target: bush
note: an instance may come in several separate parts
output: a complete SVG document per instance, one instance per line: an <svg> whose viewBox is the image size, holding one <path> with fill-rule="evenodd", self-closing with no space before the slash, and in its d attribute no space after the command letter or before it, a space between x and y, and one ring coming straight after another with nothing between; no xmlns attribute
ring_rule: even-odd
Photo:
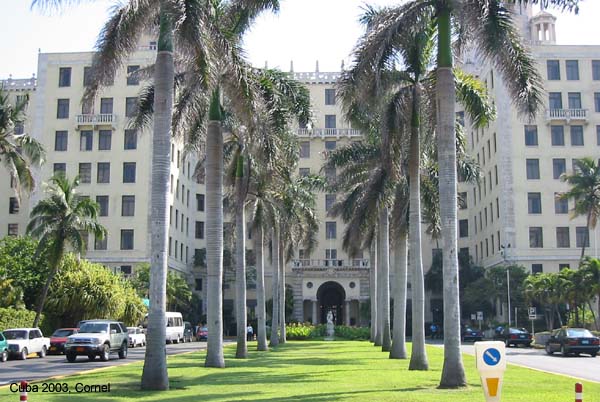
<svg viewBox="0 0 600 402"><path fill-rule="evenodd" d="M286 338L290 340L305 340L310 338L313 331L314 327L310 325L306 325L301 323L291 324L286 327Z"/></svg>
<svg viewBox="0 0 600 402"><path fill-rule="evenodd" d="M2 331L11 328L29 328L33 323L36 314L35 311L11 308L0 308L0 331ZM42 314L40 322L40 328L44 336L48 336L52 333L52 329Z"/></svg>
<svg viewBox="0 0 600 402"><path fill-rule="evenodd" d="M302 340L322 338L326 336L326 325L322 324L315 326L309 323L299 323L286 326L286 338L292 340ZM335 329L335 336L349 340L368 340L370 337L370 329L367 327L358 327L336 326Z"/></svg>
<svg viewBox="0 0 600 402"><path fill-rule="evenodd" d="M357 327L339 326L335 326L335 336L346 339L351 340L368 340L370 337L370 328L366 327Z"/></svg>

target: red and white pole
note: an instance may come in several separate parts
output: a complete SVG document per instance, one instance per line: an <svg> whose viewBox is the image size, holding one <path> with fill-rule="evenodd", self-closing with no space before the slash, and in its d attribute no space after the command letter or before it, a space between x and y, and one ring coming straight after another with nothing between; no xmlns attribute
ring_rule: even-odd
<svg viewBox="0 0 600 402"><path fill-rule="evenodd" d="M576 383L575 386L575 402L583 402L583 385L580 383Z"/></svg>
<svg viewBox="0 0 600 402"><path fill-rule="evenodd" d="M20 386L21 384L20 400L21 402L26 401L28 400L27 391L26 391L28 383L26 382L28 381L21 381Z"/></svg>

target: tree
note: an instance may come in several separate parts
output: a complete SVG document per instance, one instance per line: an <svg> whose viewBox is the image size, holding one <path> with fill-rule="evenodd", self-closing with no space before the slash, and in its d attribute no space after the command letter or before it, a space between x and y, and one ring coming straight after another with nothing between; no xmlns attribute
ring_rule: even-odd
<svg viewBox="0 0 600 402"><path fill-rule="evenodd" d="M571 185L571 189L559 197L563 200L573 199L575 203L572 213L572 217L582 216L586 216L586 224L587 232L581 244L581 249L580 264L583 263L585 255L585 249L589 242L589 231L595 229L600 213L600 168L593 158L586 157L581 159L574 160L574 175L563 175L560 179Z"/></svg>
<svg viewBox="0 0 600 402"><path fill-rule="evenodd" d="M166 303L168 311L187 311L192 298L192 291L186 279L180 274L170 270L167 277L166 294ZM146 263L137 265L133 278L130 279L132 286L140 297L147 298L149 294L150 280L150 265Z"/></svg>
<svg viewBox="0 0 600 402"><path fill-rule="evenodd" d="M27 233L40 240L36 254L43 252L47 246L47 255L50 271L40 295L36 310L36 316L32 326L37 327L47 297L48 291L53 279L60 270L66 250L70 248L79 254L83 254L86 250L88 234L92 234L98 239L103 239L106 234L106 230L97 220L99 206L95 202L78 194L77 189L79 182L78 176L70 182L63 174L51 177L48 189L49 197L38 202L31 212L31 219L27 227Z"/></svg>

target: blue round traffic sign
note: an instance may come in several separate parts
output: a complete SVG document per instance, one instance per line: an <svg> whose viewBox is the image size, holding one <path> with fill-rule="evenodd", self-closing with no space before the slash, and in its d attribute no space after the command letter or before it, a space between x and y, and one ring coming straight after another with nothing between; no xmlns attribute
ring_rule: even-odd
<svg viewBox="0 0 600 402"><path fill-rule="evenodd" d="M498 364L499 363L501 359L501 355L499 350L495 348L489 348L484 351L483 355L483 359L486 364L490 366L494 366Z"/></svg>

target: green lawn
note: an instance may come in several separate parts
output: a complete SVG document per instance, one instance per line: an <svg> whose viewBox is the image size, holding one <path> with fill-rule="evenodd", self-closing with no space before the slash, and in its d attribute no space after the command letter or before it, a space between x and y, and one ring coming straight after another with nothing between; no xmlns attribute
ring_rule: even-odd
<svg viewBox="0 0 600 402"><path fill-rule="evenodd" d="M169 357L170 392L155 393L139 391L142 362L65 379L71 389L79 382L85 385L111 383L111 392L107 394L80 394L76 395L29 393L29 400L33 402L74 400L85 401L158 401L184 402L189 401L308 401L312 402L341 401L398 401L465 402L484 401L473 357L465 355L464 360L470 386L459 390L441 390L436 388L440 377L443 356L441 347L428 347L431 370L427 372L408 372L408 360L389 360L388 354L366 342L349 342L299 341L289 343L267 353L250 352L248 360L234 360L235 347L226 347L226 369L208 369L203 367L204 352ZM510 366L505 375L502 401L563 402L574 400L574 379ZM589 402L600 402L600 384L584 382L584 401ZM19 394L11 394L7 388L0 390L0 401L17 400ZM256 343L250 343L252 350Z"/></svg>

